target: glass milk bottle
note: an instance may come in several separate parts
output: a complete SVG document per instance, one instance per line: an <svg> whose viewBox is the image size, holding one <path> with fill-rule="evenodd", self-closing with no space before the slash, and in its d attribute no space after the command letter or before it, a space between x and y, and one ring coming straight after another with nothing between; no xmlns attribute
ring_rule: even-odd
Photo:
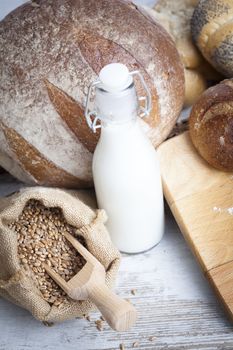
<svg viewBox="0 0 233 350"><path fill-rule="evenodd" d="M94 132L101 126L101 135L93 156L93 172L94 184L99 208L105 209L108 217L107 226L113 242L120 251L128 253L137 253L145 251L158 244L164 233L164 212L163 197L158 157L156 151L149 140L140 127L139 118L149 113L151 101L149 92L141 74L137 71L130 73L125 65L118 63L113 63L104 67L99 74L99 79L90 85L88 95L85 115L88 123ZM139 103L133 80L133 75L138 75L148 96L139 99L145 99L146 105L140 117ZM92 111L90 108L92 88L95 88L95 97Z"/></svg>

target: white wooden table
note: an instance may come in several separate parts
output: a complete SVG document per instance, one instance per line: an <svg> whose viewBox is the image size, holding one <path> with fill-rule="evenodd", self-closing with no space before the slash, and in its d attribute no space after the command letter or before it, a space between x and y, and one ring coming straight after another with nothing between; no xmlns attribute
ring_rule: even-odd
<svg viewBox="0 0 233 350"><path fill-rule="evenodd" d="M126 349L133 349L133 342L139 342L138 349L157 350L167 349L172 350L192 349L203 350L233 350L233 327L227 318L189 250L168 208L166 208L166 232L164 238L160 244L147 253L138 255L127 255L123 256L116 290L122 297L129 298L137 308L139 316L136 326L127 333L117 333L113 331L104 323L104 331L97 331L95 321L101 316L97 313L92 313L90 322L83 319L78 319L53 326L48 328L37 321L26 311L0 298L0 350L39 350L43 349L52 350L108 350L119 349L119 345L123 343ZM16 190L22 185L8 175L0 175L0 195L6 195ZM156 338L152 341L148 340L151 336ZM134 288L135 295L130 294Z"/></svg>

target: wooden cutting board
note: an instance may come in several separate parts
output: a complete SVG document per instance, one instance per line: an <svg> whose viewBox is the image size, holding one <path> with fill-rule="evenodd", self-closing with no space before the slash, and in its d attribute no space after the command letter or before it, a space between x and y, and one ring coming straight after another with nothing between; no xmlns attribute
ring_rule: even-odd
<svg viewBox="0 0 233 350"><path fill-rule="evenodd" d="M205 275L212 285L226 308L233 320L233 174L219 171L211 167L198 155L191 142L188 131L185 133L169 140L162 144L158 149L161 165L162 178L165 197L182 232L186 240L201 266Z"/></svg>

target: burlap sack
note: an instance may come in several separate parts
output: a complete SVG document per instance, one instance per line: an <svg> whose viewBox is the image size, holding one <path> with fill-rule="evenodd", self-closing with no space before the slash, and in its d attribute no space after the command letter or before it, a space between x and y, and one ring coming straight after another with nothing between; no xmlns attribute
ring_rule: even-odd
<svg viewBox="0 0 233 350"><path fill-rule="evenodd" d="M106 215L104 211L92 209L84 203L84 199L83 192L65 191L56 189L37 187L23 189L11 196L0 199L0 295L14 303L30 311L34 317L42 321L49 322L56 322L83 316L84 314L88 314L94 307L92 303L88 301L70 301L70 303L60 307L52 306L43 299L42 295L33 282L26 271L20 266L17 254L17 238L16 233L8 228L8 224L16 219L21 213L26 203L31 199L35 199L39 200L47 207L60 207L67 222L79 229L79 233L85 238L87 245L89 251L102 263L106 270L106 282L109 287L113 286L118 271L120 260L120 253L113 245L104 224L106 220ZM85 196L85 202L88 197Z"/></svg>

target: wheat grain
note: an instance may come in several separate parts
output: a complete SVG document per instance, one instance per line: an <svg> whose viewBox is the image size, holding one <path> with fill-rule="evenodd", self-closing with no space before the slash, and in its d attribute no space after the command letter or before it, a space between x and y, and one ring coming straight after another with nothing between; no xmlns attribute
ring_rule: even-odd
<svg viewBox="0 0 233 350"><path fill-rule="evenodd" d="M68 297L62 289L52 280L43 267L43 262L45 262L50 266L67 281L71 278L84 266L85 262L83 258L71 245L64 237L64 233L68 232L76 237L81 243L85 245L85 241L82 237L78 236L78 232L76 228L66 223L60 208L46 208L41 202L34 200L30 200L26 205L23 211L16 221L11 223L8 227L17 233L18 245L18 257L21 265L29 272L31 277L39 290L43 298L49 303L58 307L69 301Z"/></svg>

